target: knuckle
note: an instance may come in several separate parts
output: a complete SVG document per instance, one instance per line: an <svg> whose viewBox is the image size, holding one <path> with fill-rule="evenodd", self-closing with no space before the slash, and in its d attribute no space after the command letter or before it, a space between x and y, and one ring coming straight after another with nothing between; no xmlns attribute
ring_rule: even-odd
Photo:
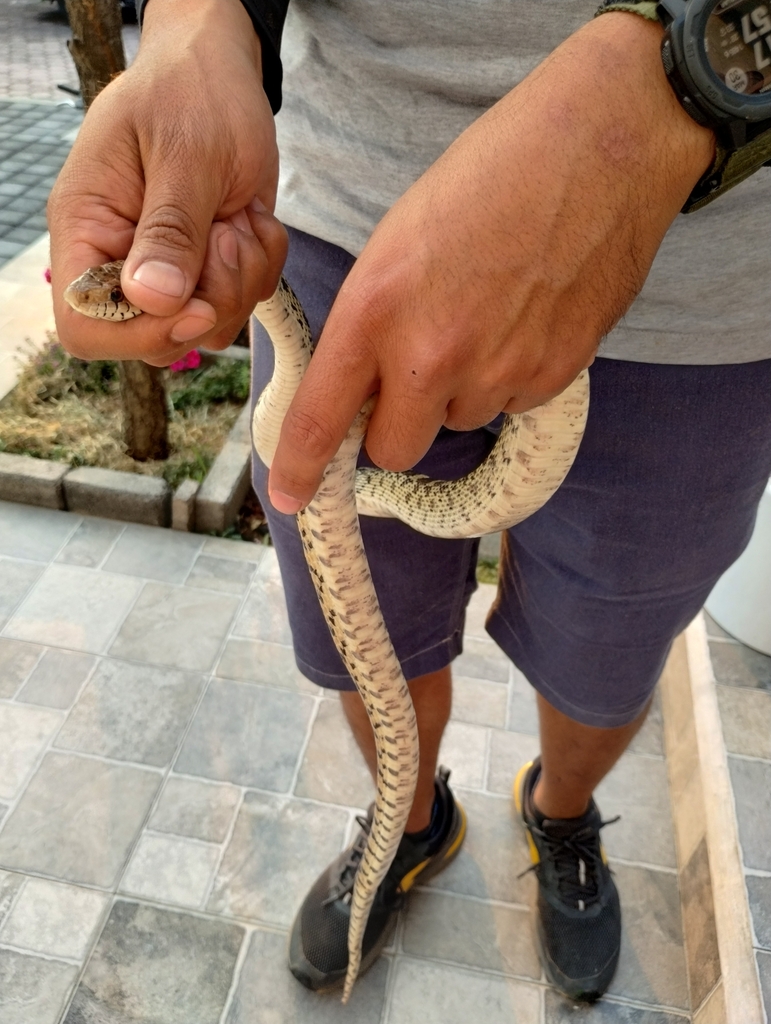
<svg viewBox="0 0 771 1024"><path fill-rule="evenodd" d="M143 241L171 251L189 253L196 249L197 230L192 217L179 207L168 204L156 208L144 218L141 227Z"/></svg>
<svg viewBox="0 0 771 1024"><path fill-rule="evenodd" d="M292 446L301 451L304 459L315 461L320 461L330 456L334 453L336 446L334 433L330 426L313 413L290 409L285 419L284 430Z"/></svg>

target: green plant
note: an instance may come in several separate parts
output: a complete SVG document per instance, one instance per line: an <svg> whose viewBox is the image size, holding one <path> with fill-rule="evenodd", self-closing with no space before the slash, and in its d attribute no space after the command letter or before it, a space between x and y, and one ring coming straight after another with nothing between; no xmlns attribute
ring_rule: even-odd
<svg viewBox="0 0 771 1024"><path fill-rule="evenodd" d="M190 371L185 371L179 389L175 387L171 394L172 406L178 411L224 401L244 402L248 398L250 383L250 368L247 362L239 360L221 360L215 364Z"/></svg>

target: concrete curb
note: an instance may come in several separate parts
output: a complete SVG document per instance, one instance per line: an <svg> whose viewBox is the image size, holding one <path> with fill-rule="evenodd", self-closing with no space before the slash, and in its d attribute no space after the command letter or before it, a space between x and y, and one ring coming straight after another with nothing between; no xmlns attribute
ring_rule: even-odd
<svg viewBox="0 0 771 1024"><path fill-rule="evenodd" d="M753 948L750 912L744 878L732 792L703 615L699 616L675 642L661 679L666 748L678 862L678 874L693 1020L693 1024L766 1024Z"/></svg>
<svg viewBox="0 0 771 1024"><path fill-rule="evenodd" d="M249 487L251 462L250 407L246 404L202 485L190 480L184 481L173 496L169 486L163 479L140 474L90 467L71 468L65 464L25 456L0 453L0 499L118 520L199 532L224 532L235 520Z"/></svg>

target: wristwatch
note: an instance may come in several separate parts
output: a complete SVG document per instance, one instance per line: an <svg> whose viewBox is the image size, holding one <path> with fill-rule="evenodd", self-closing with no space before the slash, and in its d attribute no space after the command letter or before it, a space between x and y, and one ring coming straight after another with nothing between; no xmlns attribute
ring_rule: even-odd
<svg viewBox="0 0 771 1024"><path fill-rule="evenodd" d="M663 65L670 84L680 104L697 123L714 130L717 141L715 161L693 190L682 212L700 209L771 161L771 0L658 0L654 13L650 1L635 4L634 0L606 0L599 12L622 9L658 19L666 28L661 50Z"/></svg>

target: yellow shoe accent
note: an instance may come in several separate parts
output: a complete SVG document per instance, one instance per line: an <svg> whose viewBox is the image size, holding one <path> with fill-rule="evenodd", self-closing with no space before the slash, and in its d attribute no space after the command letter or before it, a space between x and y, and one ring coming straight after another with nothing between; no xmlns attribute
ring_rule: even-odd
<svg viewBox="0 0 771 1024"><path fill-rule="evenodd" d="M456 806L459 812L461 820L461 825L458 834L452 844L444 854L443 860L451 860L457 852L465 837L467 826L467 818L464 810L460 804L456 800ZM414 885L420 873L432 862L432 858L427 858L404 876L401 881L399 887L404 894Z"/></svg>
<svg viewBox="0 0 771 1024"><path fill-rule="evenodd" d="M523 801L522 796L524 781L526 774L533 764L532 760L521 767L515 779L513 787L513 794L516 808L521 817L523 809ZM529 829L525 825L526 829L526 836L531 860L534 865L540 863L540 856Z"/></svg>

